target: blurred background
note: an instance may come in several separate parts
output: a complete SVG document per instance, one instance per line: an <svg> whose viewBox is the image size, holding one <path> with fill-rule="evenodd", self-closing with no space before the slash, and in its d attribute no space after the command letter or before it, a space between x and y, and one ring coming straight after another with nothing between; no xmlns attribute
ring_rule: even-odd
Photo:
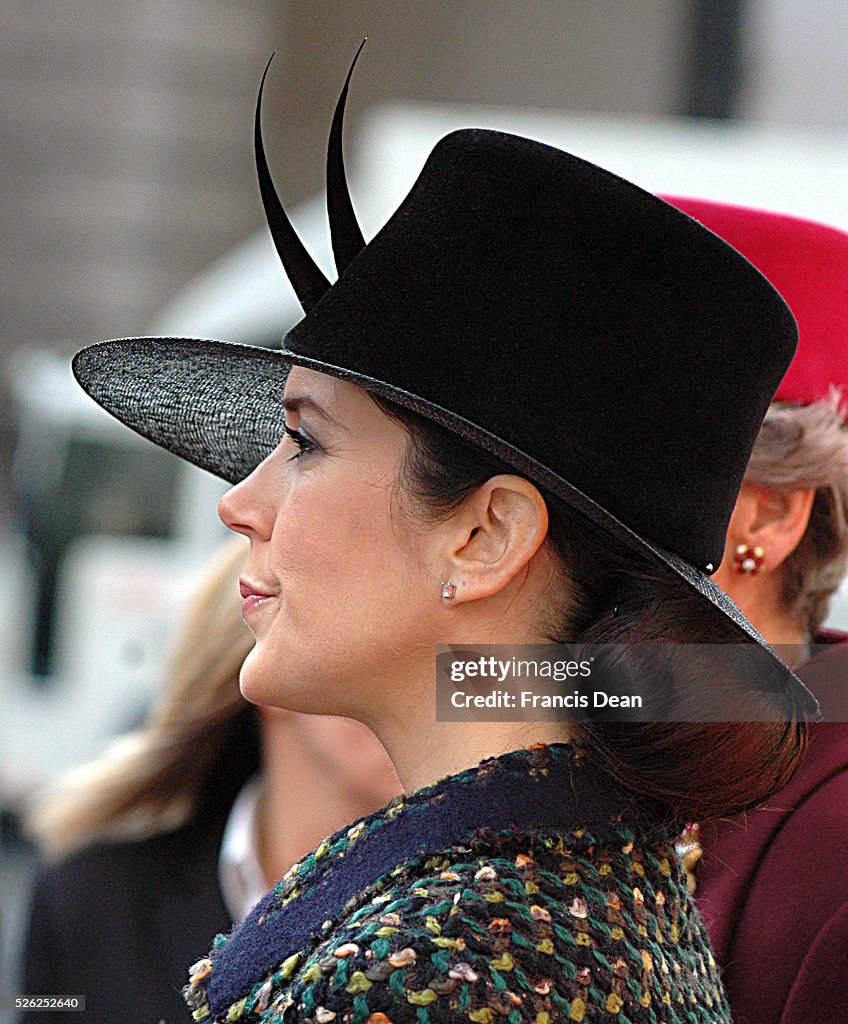
<svg viewBox="0 0 848 1024"><path fill-rule="evenodd" d="M101 750L109 738L139 722L162 680L169 635L193 572L223 534L213 515L220 484L131 436L92 405L70 378L68 356L80 345L103 338L166 332L274 345L300 314L265 234L253 167L252 120L258 79L271 51L276 51L266 90L266 145L279 192L318 261L331 273L321 203L324 151L332 110L355 48L368 36L348 102L346 148L355 204L369 237L395 208L437 138L455 125L484 124L545 139L609 167L652 190L704 195L786 210L848 227L848 4L831 0L304 0L3 0L0 10L0 292L3 314L0 335L0 837L0 991L8 992L32 856L18 829L21 808L37 786ZM846 623L845 602L836 602L834 621Z"/></svg>

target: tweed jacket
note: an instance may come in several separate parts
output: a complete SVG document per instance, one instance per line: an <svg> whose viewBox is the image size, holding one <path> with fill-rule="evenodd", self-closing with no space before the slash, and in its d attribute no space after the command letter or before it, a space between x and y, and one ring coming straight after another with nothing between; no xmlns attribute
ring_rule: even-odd
<svg viewBox="0 0 848 1024"><path fill-rule="evenodd" d="M540 745L495 758L405 797L331 837L288 873L228 937L218 936L211 953L193 966L185 994L196 1021L277 1024L421 1024L467 1021L477 1024L555 1024L560 1021L681 1022L728 1022L730 1015L699 913L690 901L672 844L679 825L615 785L573 744Z"/></svg>

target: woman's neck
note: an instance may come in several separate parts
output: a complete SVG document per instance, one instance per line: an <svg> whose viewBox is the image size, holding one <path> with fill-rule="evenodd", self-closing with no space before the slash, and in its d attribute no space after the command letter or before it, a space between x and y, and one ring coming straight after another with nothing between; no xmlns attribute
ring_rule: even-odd
<svg viewBox="0 0 848 1024"><path fill-rule="evenodd" d="M537 743L569 742L574 736L574 727L564 722L507 723L465 722L437 722L431 719L426 728L426 742L422 742L421 715L392 723L374 723L392 760L405 792L409 794L442 778L475 766L483 760Z"/></svg>
<svg viewBox="0 0 848 1024"><path fill-rule="evenodd" d="M772 571L750 576L740 575L724 561L713 578L715 582L727 592L770 645L806 645L810 638L795 612L786 606L783 596L783 569L779 567Z"/></svg>
<svg viewBox="0 0 848 1024"><path fill-rule="evenodd" d="M807 644L810 638L799 622L797 616L785 607L781 593L775 593L770 589L764 588L751 599L739 605L770 645L775 646L798 646Z"/></svg>

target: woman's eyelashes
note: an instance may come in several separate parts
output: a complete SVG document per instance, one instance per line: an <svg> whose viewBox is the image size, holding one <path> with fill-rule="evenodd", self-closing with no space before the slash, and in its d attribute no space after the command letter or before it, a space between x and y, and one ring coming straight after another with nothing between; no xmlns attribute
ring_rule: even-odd
<svg viewBox="0 0 848 1024"><path fill-rule="evenodd" d="M297 453L290 457L289 461L295 460L313 450L318 450L319 446L301 430L292 428L287 425L283 425L286 436L294 442L298 449Z"/></svg>

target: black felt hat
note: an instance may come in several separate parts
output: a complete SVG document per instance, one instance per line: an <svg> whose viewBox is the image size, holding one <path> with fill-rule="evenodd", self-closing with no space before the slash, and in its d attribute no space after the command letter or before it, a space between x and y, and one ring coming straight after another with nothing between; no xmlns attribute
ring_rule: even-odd
<svg viewBox="0 0 848 1024"><path fill-rule="evenodd" d="M366 244L356 223L344 177L340 137L347 82L334 117L328 163L328 204L339 279L331 286L306 253L276 198L264 157L257 109L255 138L260 185L276 247L308 315L284 338L281 351L189 339L138 338L109 341L84 349L73 359L76 378L97 402L137 432L228 481L239 481L273 450L283 434L282 388L291 365L303 366L350 381L423 415L493 453L638 551L652 557L704 596L705 604L735 621L742 638L763 641L740 611L707 577L722 559L726 528L762 418L795 350L797 330L790 310L765 278L733 248L675 208L612 173L555 148L521 137L478 129L457 130L437 143L406 199L373 240ZM794 678L809 711L818 703Z"/></svg>

